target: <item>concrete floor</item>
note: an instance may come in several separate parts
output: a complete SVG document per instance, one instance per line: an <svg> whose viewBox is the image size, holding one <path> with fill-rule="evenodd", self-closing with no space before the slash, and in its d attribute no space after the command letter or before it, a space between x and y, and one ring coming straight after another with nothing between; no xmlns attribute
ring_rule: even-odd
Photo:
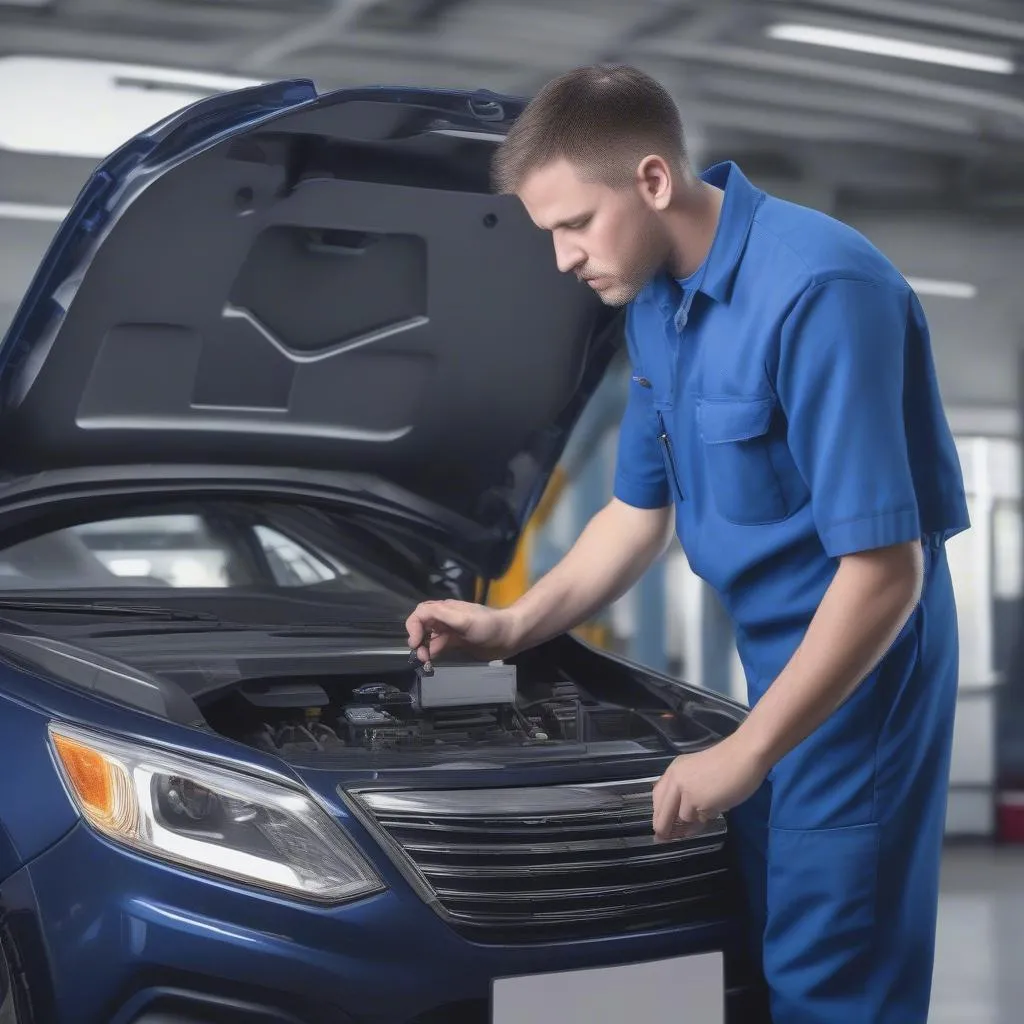
<svg viewBox="0 0 1024 1024"><path fill-rule="evenodd" d="M950 846L944 864L932 1006L929 1024L1020 1024L1024 1019L1024 847L979 848Z"/></svg>

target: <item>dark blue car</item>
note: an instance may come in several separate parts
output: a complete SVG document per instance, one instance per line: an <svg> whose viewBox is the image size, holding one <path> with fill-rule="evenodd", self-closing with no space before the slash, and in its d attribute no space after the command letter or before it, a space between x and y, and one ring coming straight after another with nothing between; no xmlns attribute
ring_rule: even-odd
<svg viewBox="0 0 1024 1024"><path fill-rule="evenodd" d="M560 1018L597 1021L610 1005L632 1023L711 1020L699 1006L728 1004L730 1021L749 1021L758 986L748 959L725 819L657 844L651 833L651 785L675 755L707 746L736 727L744 708L562 636L505 664L450 661L426 676L410 662L403 619L423 596L476 597L504 569L581 410L619 348L622 320L554 264L549 242L514 201L489 194L490 151L521 107L493 95L368 88L322 96L299 80L208 98L133 140L99 166L59 231L0 350L0 1024L475 1024Z"/></svg>

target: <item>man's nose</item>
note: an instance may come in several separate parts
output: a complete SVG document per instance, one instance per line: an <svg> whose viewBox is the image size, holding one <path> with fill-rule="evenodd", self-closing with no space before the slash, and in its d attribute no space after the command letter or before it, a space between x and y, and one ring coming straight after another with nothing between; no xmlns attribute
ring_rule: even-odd
<svg viewBox="0 0 1024 1024"><path fill-rule="evenodd" d="M586 262L586 255L581 248L577 245L563 241L555 241L555 247L556 263L560 272L567 273L577 269Z"/></svg>

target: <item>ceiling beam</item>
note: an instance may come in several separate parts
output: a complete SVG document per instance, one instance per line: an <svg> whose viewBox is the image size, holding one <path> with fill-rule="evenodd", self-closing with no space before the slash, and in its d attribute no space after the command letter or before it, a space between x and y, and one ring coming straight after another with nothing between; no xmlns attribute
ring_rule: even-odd
<svg viewBox="0 0 1024 1024"><path fill-rule="evenodd" d="M517 90L521 95L529 96L545 84L548 78L570 68L592 64L612 64L627 63L631 48L649 36L669 32L689 36L691 32L714 32L723 14L730 11L733 5L730 0L720 0L716 5L710 0L697 0L696 6L687 4L682 0L647 0L628 10L636 13L624 23L614 22L598 40L580 38L570 41L560 50L558 66L528 67Z"/></svg>
<svg viewBox="0 0 1024 1024"><path fill-rule="evenodd" d="M882 23L894 21L919 25L926 28L944 30L961 35L965 34L990 38L995 40L1024 42L1024 21L1008 12L1006 16L986 13L968 5L955 7L935 2L915 2L911 0L815 0L809 3L795 3L791 0L768 0L768 7L779 8L780 17L812 17L823 9L865 19L872 19Z"/></svg>
<svg viewBox="0 0 1024 1024"><path fill-rule="evenodd" d="M674 38L683 38L692 43L713 40L727 33L742 23L744 13L750 4L741 0L701 0L693 6L687 6L678 0L648 0L646 7L639 7L640 15L631 22L626 31L610 38L602 51L592 54L593 62L611 62L624 60L632 48L647 39L672 31Z"/></svg>
<svg viewBox="0 0 1024 1024"><path fill-rule="evenodd" d="M693 44L684 38L654 38L643 41L637 52L684 61L690 65L715 66L835 84L885 94L920 99L930 103L945 103L951 106L976 110L985 114L1005 118L1024 131L1024 100L1005 93L957 85L931 77L903 74L836 61L803 57L787 53L726 44Z"/></svg>
<svg viewBox="0 0 1024 1024"><path fill-rule="evenodd" d="M681 0L647 0L646 4L626 27L612 30L600 45L589 44L574 51L571 60L566 61L565 67L595 63L608 64L630 64L636 47L649 38L656 38L668 32L693 44L713 39L734 29L743 19L744 12L751 4L746 0L693 0L688 4ZM695 106L696 85L681 67L675 66L670 81L664 83L680 107ZM700 117L687 118L686 146L688 158L697 166L703 164L706 140ZM547 81L538 73L524 78L519 93L530 96Z"/></svg>
<svg viewBox="0 0 1024 1024"><path fill-rule="evenodd" d="M183 39L142 36L128 28L120 31L109 26L95 27L80 22L70 28L55 22L31 25L12 25L0 18L0 34L4 53L88 59L198 70L223 70L226 64L218 59L220 51L216 40L198 41L194 38Z"/></svg>
<svg viewBox="0 0 1024 1024"><path fill-rule="evenodd" d="M232 61L234 69L242 69L251 74L269 73L295 54L306 48L334 39L341 40L365 12L384 0L334 0L330 9L324 14L312 17L302 22L289 31L266 40L259 45L235 56Z"/></svg>
<svg viewBox="0 0 1024 1024"><path fill-rule="evenodd" d="M897 150L945 155L951 150L948 137L939 136L931 128L914 129L904 125L882 123L876 120L838 114L834 111L817 112L743 103L723 102L712 99L700 100L699 113L701 122L710 132L719 127L739 129L752 137L772 139L801 139L817 143L880 146ZM969 152L979 150L984 144L967 139L962 148Z"/></svg>
<svg viewBox="0 0 1024 1024"><path fill-rule="evenodd" d="M800 84L762 76L739 74L712 69L700 77L701 96L757 106L763 105L861 118L885 124L904 124L945 134L979 137L978 118L967 112L895 99L879 102L877 97L840 89L807 89Z"/></svg>

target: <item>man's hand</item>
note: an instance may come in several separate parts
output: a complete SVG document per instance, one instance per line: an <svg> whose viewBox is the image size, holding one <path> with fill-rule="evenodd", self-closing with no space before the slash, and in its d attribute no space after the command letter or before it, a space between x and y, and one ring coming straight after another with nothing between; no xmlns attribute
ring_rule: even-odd
<svg viewBox="0 0 1024 1024"><path fill-rule="evenodd" d="M410 649L418 652L420 661L427 665L443 651L455 648L465 648L483 660L493 660L507 657L514 652L516 638L513 617L505 610L494 609L475 603L451 600L422 602L406 621Z"/></svg>
<svg viewBox="0 0 1024 1024"><path fill-rule="evenodd" d="M755 793L766 777L768 770L744 744L737 733L705 751L676 758L655 786L653 793L653 828L657 838L663 840L669 839L679 823L690 824L708 821L742 803Z"/></svg>
<svg viewBox="0 0 1024 1024"><path fill-rule="evenodd" d="M407 621L410 648L418 651L420 662L428 662L445 650L460 647L485 660L507 658L572 629L626 592L664 551L670 539L673 520L671 505L658 509L637 509L614 499L592 518L568 554L509 608L497 609L463 601L430 601L419 604Z"/></svg>

